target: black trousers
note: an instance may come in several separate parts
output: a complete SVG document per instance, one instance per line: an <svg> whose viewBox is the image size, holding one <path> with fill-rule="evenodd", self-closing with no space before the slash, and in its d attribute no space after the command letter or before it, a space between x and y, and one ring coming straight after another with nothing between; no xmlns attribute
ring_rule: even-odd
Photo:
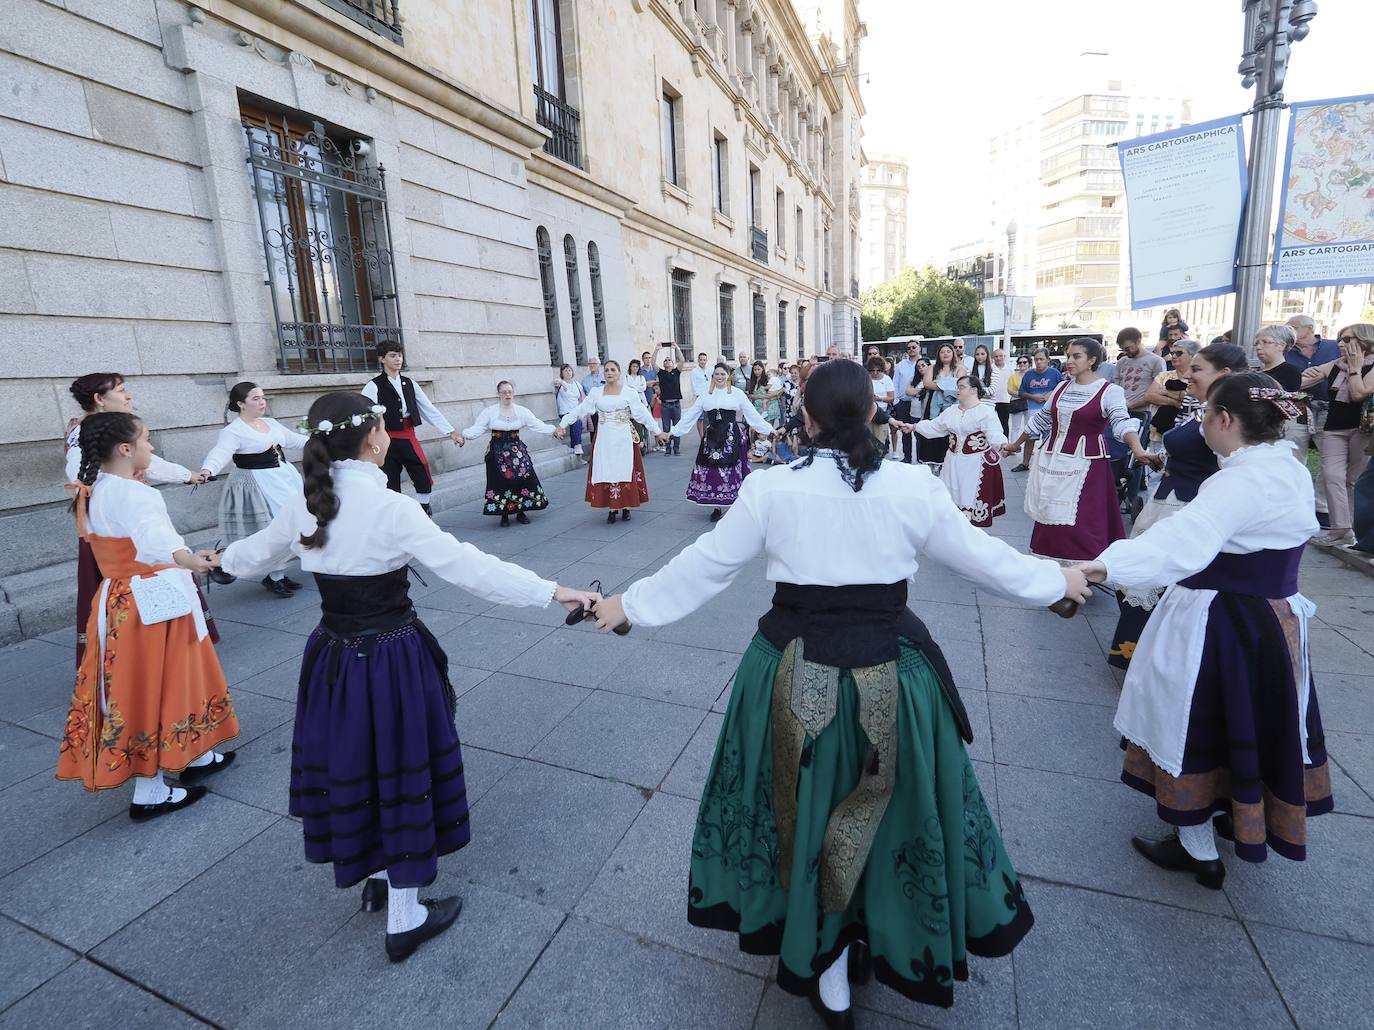
<svg viewBox="0 0 1374 1030"><path fill-rule="evenodd" d="M891 412L892 417L898 421L909 422L919 420L919 416L913 416L911 400L903 400L894 405ZM911 463L913 456L913 434L900 433L900 444L902 455L902 462Z"/></svg>
<svg viewBox="0 0 1374 1030"><path fill-rule="evenodd" d="M388 489L397 492L401 490L400 475L403 468L407 472L416 492L420 494L428 494L432 492L433 483L427 467L417 451L408 439L392 437L382 469L386 476Z"/></svg>
<svg viewBox="0 0 1374 1030"><path fill-rule="evenodd" d="M1009 434L1009 418L1011 406L1010 402L995 403L995 410L1003 431L1004 436Z"/></svg>

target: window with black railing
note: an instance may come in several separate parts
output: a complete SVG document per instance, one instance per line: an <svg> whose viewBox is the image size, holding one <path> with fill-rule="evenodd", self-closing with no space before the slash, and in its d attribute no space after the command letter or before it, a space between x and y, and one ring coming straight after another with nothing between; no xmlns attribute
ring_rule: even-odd
<svg viewBox="0 0 1374 1030"><path fill-rule="evenodd" d="M380 342L401 342L402 335L389 226L384 168L366 164L371 144L335 131L316 120L245 107L240 110L250 172L279 348L278 367L285 373L364 371L375 369L375 349Z"/></svg>
<svg viewBox="0 0 1374 1030"><path fill-rule="evenodd" d="M672 311L674 343L680 348L682 354L688 354L692 347L691 290L692 272L681 269L674 269L672 273Z"/></svg>
<svg viewBox="0 0 1374 1030"><path fill-rule="evenodd" d="M398 43L402 43L402 30L399 9L399 0L321 0L326 6L345 15L376 33Z"/></svg>
<svg viewBox="0 0 1374 1030"><path fill-rule="evenodd" d="M768 248L768 232L756 225L751 225L750 232L751 255L754 260L767 264L769 259Z"/></svg>
<svg viewBox="0 0 1374 1030"><path fill-rule="evenodd" d="M733 360L735 355L733 317L734 313L734 300L735 286L723 283L720 287L718 300L721 348L721 353L725 358Z"/></svg>
<svg viewBox="0 0 1374 1030"><path fill-rule="evenodd" d="M537 252L546 328L546 337L551 365L556 368L562 364L561 334L558 317L556 287L554 278L553 257L550 235L545 227L539 226L536 233Z"/></svg>
<svg viewBox="0 0 1374 1030"><path fill-rule="evenodd" d="M582 168L582 158L580 144L580 114L578 110L557 97L536 85L534 91L536 102L536 119L539 124L550 131L551 135L544 143L543 150L557 159L575 167Z"/></svg>
<svg viewBox="0 0 1374 1030"><path fill-rule="evenodd" d="M764 297L760 294L753 294L752 321L754 356L755 360L767 360L766 323L766 303Z"/></svg>
<svg viewBox="0 0 1374 1030"><path fill-rule="evenodd" d="M609 351L599 254L599 250L595 242L589 242L587 247L589 271L592 294L594 322L598 353L602 362L609 360Z"/></svg>

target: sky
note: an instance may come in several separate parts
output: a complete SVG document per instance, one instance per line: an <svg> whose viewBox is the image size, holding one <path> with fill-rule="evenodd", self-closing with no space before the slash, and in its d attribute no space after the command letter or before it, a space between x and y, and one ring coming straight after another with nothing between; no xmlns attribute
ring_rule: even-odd
<svg viewBox="0 0 1374 1030"><path fill-rule="evenodd" d="M981 177L990 138L1047 109L1049 97L1093 91L1111 77L1140 84L1143 93L1191 98L1194 123L1243 112L1252 104L1236 71L1242 52L1243 13L1238 0L859 0L859 14L869 30L861 51L865 154L898 154L911 162L908 259L914 264L943 260L950 246L978 238L983 231L984 189ZM1287 100L1314 100L1374 92L1374 73L1362 52L1374 35L1374 3L1369 0L1321 0L1308 37L1293 47L1285 88ZM1083 52L1106 52L1106 58L1080 58Z"/></svg>

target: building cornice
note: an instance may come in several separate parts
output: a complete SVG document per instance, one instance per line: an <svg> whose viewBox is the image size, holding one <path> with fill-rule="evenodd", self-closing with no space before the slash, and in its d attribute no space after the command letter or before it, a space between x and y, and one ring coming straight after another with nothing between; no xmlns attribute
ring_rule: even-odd
<svg viewBox="0 0 1374 1030"><path fill-rule="evenodd" d="M595 207L616 218L623 218L638 204L633 199L603 185L581 170L548 156L542 150L533 152L526 165L528 178L530 182L563 194L574 193L575 199Z"/></svg>
<svg viewBox="0 0 1374 1030"><path fill-rule="evenodd" d="M298 49L296 41L280 38L283 31L353 64L362 73L362 84L395 98L397 85L434 104L444 111L457 114L490 131L495 138L488 140L527 160L531 151L541 147L549 134L524 116L479 94L434 69L413 64L402 46L389 41L313 0L185 0L217 18L233 24L243 24L242 14L249 14L257 23L248 27L288 50Z"/></svg>

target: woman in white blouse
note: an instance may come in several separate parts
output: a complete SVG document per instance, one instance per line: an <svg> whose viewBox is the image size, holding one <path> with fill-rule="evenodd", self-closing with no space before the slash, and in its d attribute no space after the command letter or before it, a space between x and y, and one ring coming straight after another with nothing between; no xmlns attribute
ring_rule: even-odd
<svg viewBox="0 0 1374 1030"><path fill-rule="evenodd" d="M577 407L562 417L559 425L565 429L576 419L596 414L599 428L593 439L585 501L594 509L609 509L607 523L615 523L618 512L628 522L631 509L648 502L649 497L637 435L632 423L639 422L655 433L660 443L669 439L644 403L642 391L629 389L623 382L619 362L609 359L604 366L606 386L593 389Z"/></svg>
<svg viewBox="0 0 1374 1030"><path fill-rule="evenodd" d="M697 457L686 491L687 498L695 504L712 507L711 522L722 518L722 508L734 503L745 476L749 474L748 426L763 437L772 437L777 433L758 411L746 392L735 388L729 367L722 362L714 366L711 382L705 394L698 398L669 432L677 439L689 432L700 418L703 426Z"/></svg>
<svg viewBox="0 0 1374 1030"><path fill-rule="evenodd" d="M644 397L646 406L651 409L651 404L646 395L648 391L647 379L642 373L642 362L638 359L632 359L628 362L626 371L622 378L622 384L627 389L634 390ZM652 440L646 439L647 429L645 425L641 423L636 425L636 432L641 438L641 449L646 453L652 452L655 448Z"/></svg>
<svg viewBox="0 0 1374 1030"><path fill-rule="evenodd" d="M231 389L226 410L234 416L218 435L216 442L202 463L202 473L208 477L219 474L231 462L235 467L222 494L219 515L221 540L226 544L250 536L266 527L275 515L302 495L302 479L288 459L289 453L298 457L308 437L288 429L266 415L267 401L264 391L253 382L240 382ZM288 597L302 585L286 577L284 567L270 570L261 583L277 597ZM220 570L211 577L222 584L234 580Z"/></svg>
<svg viewBox="0 0 1374 1030"><path fill-rule="evenodd" d="M957 385L958 404L945 409L936 419L917 421L914 431L926 438L949 437L953 442L941 470L941 478L955 502L974 526L990 528L995 517L1005 513L1005 493L999 449L1006 441L993 404L985 403L984 385L972 374L959 378Z"/></svg>
<svg viewBox="0 0 1374 1030"><path fill-rule="evenodd" d="M500 604L543 607L554 601L569 609L594 605L597 595L565 588L458 541L434 524L415 499L389 490L382 468L391 441L381 417L386 409L359 394L333 393L319 398L310 408L311 435L303 454L307 492L294 498L263 531L230 545L221 558L224 568L237 575L257 575L299 556L303 570L314 574L321 597L322 619L306 645L295 715L289 812L302 820L306 859L333 865L336 887L345 888L364 882L363 911L387 910L386 954L393 963L406 959L422 942L448 929L462 908L460 897L420 903L417 890L437 878L437 857L463 848L470 839L462 750L454 723L455 697L442 647L419 619L408 595L408 562L419 561L438 576L485 600Z"/></svg>
<svg viewBox="0 0 1374 1030"><path fill-rule="evenodd" d="M1178 832L1162 841L1133 838L1134 848L1158 866L1190 873L1204 886L1219 890L1225 875L1209 821L1234 844L1238 859L1262 862L1270 849L1294 861L1306 858L1307 818L1332 811L1331 785L1308 649L1308 624L1316 609L1298 590L1298 569L1308 538L1317 530L1312 480L1305 466L1293 460L1294 445L1282 438L1303 394L1285 392L1265 374L1242 370L1215 381L1208 392L1201 431L1220 464L1185 508L1132 539L1113 542L1096 560L1080 566L1090 580L1128 589L1171 583L1140 636L1128 670L1114 724L1127 743L1122 780L1155 800L1157 815Z"/></svg>
<svg viewBox="0 0 1374 1030"><path fill-rule="evenodd" d="M1043 407L1031 416L1019 438L1001 446L1003 455L1013 454L1029 439L1046 441L1035 453L1025 493L1025 510L1035 521L1030 544L1031 553L1051 558L1080 561L1094 557L1109 544L1126 536L1104 433L1108 432L1128 446L1139 462L1158 468L1160 461L1140 444L1137 420L1129 414L1123 388L1100 379L1095 372L1105 353L1100 343L1087 337L1071 341L1065 356L1066 380L1056 387Z"/></svg>
<svg viewBox="0 0 1374 1030"><path fill-rule="evenodd" d="M763 553L777 592L739 666L695 825L687 912L693 925L736 931L752 952L778 953L778 985L793 993L808 994L831 1026L840 1026L850 1003L845 953L853 942L868 941L876 978L912 999L948 1007L967 954L1007 955L1034 921L964 749L972 732L943 656L906 602L907 581L928 554L984 588L1037 606L1087 595L1082 573L1022 554L973 527L925 467L885 462L868 428L875 408L871 379L857 362L829 361L809 375L802 414L816 448L806 460L753 473L725 518L656 573L596 606L598 626L659 626L684 618L723 592L742 568Z"/></svg>
<svg viewBox="0 0 1374 1030"><path fill-rule="evenodd" d="M547 501L526 446L519 435L522 428L546 435L563 436L564 430L544 423L528 409L514 403L514 388L511 382L504 380L497 384L498 404L484 408L473 425L461 431L460 445L489 431L493 437L485 456L486 480L483 514L500 516L500 526L509 527L511 513L519 524L529 524L527 512L546 509Z"/></svg>
<svg viewBox="0 0 1374 1030"><path fill-rule="evenodd" d="M557 413L559 418L576 409L585 397L585 393L576 379L576 372L571 364L563 364L560 369L559 378L552 383L555 391ZM582 441L583 421L579 419L568 427L568 439L571 448L580 461L585 461Z"/></svg>

